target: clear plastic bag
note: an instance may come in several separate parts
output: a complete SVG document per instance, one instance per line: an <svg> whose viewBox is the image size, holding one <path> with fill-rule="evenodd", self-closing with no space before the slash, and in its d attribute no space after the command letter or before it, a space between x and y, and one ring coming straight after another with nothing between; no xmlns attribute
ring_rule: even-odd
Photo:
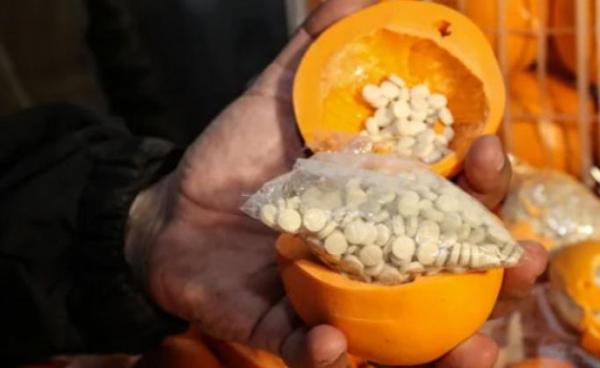
<svg viewBox="0 0 600 368"><path fill-rule="evenodd" d="M446 179L435 174L417 161L386 155L343 153L320 153L309 159L299 159L292 171L267 183L244 204L242 210L250 216L281 232L297 234L307 240L314 252L331 267L355 279L391 284L405 282L420 274L433 274L443 271L458 273L468 271L516 265L523 252L497 218L475 200Z"/></svg>
<svg viewBox="0 0 600 368"><path fill-rule="evenodd" d="M600 239L600 202L592 192L574 178L567 174L559 171L547 169L537 169L514 159L514 173L510 191L501 210L501 216L509 228L518 229L525 226L532 235L546 245L549 250L554 250L567 245L590 239Z"/></svg>

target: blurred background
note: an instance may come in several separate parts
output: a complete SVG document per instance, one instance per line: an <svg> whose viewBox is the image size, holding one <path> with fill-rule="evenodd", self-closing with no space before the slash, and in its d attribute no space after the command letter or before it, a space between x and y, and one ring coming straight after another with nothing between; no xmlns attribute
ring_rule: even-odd
<svg viewBox="0 0 600 368"><path fill-rule="evenodd" d="M134 133L166 138L184 145L194 139L220 110L238 96L284 45L293 31L320 0L3 0L0 4L0 117L29 107L56 102L68 102L115 115L123 119ZM487 35L496 53L507 84L508 101L501 135L509 152L536 167L552 168L571 175L587 188L597 188L600 174L596 165L600 160L598 117L600 55L600 0L435 0L460 11L475 21ZM516 343L523 329L519 314L503 324L504 363L524 358L523 346ZM57 365L63 367L111 367L130 366L135 361L128 357L59 359Z"/></svg>

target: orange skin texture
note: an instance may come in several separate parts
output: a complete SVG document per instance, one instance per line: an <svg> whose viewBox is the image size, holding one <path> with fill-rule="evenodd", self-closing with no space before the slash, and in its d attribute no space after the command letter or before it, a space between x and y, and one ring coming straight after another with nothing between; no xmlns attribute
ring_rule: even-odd
<svg viewBox="0 0 600 368"><path fill-rule="evenodd" d="M560 360L547 358L532 358L510 365L510 368L575 368L575 366L568 362Z"/></svg>
<svg viewBox="0 0 600 368"><path fill-rule="evenodd" d="M340 329L348 339L348 352L376 363L390 365L414 365L427 363L436 360L477 331L487 319L492 311L502 283L503 269L496 269L481 273L469 273L457 275L444 274L419 278L411 283L394 286L375 285L351 280L345 276L329 269L313 258L305 243L299 238L282 234L277 243L281 273L288 297L297 312L308 325L327 323Z"/></svg>
<svg viewBox="0 0 600 368"><path fill-rule="evenodd" d="M574 31L576 26L575 1L571 0L554 0L552 6L550 19L551 27L560 28L567 28L573 30L573 33L554 35L552 39L556 50L562 63L571 73L576 74L577 68L577 55ZM592 82L597 82L596 52L594 31L595 17L595 1L588 1L588 40L588 44L587 61L589 77Z"/></svg>
<svg viewBox="0 0 600 368"><path fill-rule="evenodd" d="M580 174L581 162L579 128L577 121L579 106L577 91L568 84L555 77L547 76L545 90L546 96L542 96L536 75L526 72L512 75L510 84L511 96L511 134L513 138L513 151L516 156L536 167L548 167L564 171L576 175ZM548 101L546 108L547 112L554 115L567 115L574 118L572 120L556 121L551 120L538 122L537 118L543 113L542 101ZM586 107L591 118L594 112L593 102L590 96Z"/></svg>
<svg viewBox="0 0 600 368"><path fill-rule="evenodd" d="M334 24L315 41L303 58L294 81L293 102L298 127L308 147L315 151L338 149L362 130L365 121L374 111L362 100L361 91L366 84L379 83L389 74L396 74L412 85L425 82L432 91L447 95L449 107L455 118L455 136L449 147L455 151L430 167L441 176L450 177L459 171L467 150L478 136L497 133L505 105L505 90L503 80L492 49L482 31L467 17L447 7L433 3L395 0L383 2L356 13Z"/></svg>
<svg viewBox="0 0 600 368"><path fill-rule="evenodd" d="M506 0L506 27L509 31L507 35L506 47L507 55L507 64L509 72L517 72L525 69L535 61L537 55L538 41L536 33L545 21L543 16L545 9L540 9L540 4L538 0ZM471 1L464 1L464 14L474 21L486 34L492 47L497 48L497 19L498 10L496 1ZM458 9L460 1L454 0L436 0L436 2Z"/></svg>
<svg viewBox="0 0 600 368"><path fill-rule="evenodd" d="M168 337L157 349L144 355L135 367L140 368L157 368L155 367L182 368L198 367L207 368L226 368L200 338L187 335Z"/></svg>
<svg viewBox="0 0 600 368"><path fill-rule="evenodd" d="M268 352L251 348L241 344L226 342L215 342L215 347L221 357L228 367L245 368L285 368L287 367L283 361L278 357Z"/></svg>
<svg viewBox="0 0 600 368"><path fill-rule="evenodd" d="M551 280L559 280L566 293L583 311L583 318L577 327L582 334L580 344L584 349L596 356L600 356L600 319L593 314L600 309L600 288L596 283L596 273L600 264L600 242L594 241L587 241L562 249L553 259L550 265Z"/></svg>

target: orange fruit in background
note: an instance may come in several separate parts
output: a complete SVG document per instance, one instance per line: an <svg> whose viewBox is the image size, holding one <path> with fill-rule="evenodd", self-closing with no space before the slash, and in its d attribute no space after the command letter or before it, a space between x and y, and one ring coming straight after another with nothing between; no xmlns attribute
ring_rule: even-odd
<svg viewBox="0 0 600 368"><path fill-rule="evenodd" d="M349 352L373 362L388 365L414 365L428 363L440 357L478 330L487 319L493 308L502 283L503 269L495 269L480 273L448 274L420 277L410 283L392 286L379 285L354 281L328 268L313 257L308 247L300 238L282 234L276 245L279 258L281 274L288 297L295 310L308 325L327 323L340 329L347 336Z"/></svg>
<svg viewBox="0 0 600 368"><path fill-rule="evenodd" d="M251 348L237 343L215 341L213 344L227 367L246 368L286 368L285 363L278 357L268 352Z"/></svg>
<svg viewBox="0 0 600 368"><path fill-rule="evenodd" d="M536 60L538 47L537 33L540 27L546 21L543 17L545 9L539 9L540 2L536 0L506 0L505 28L507 32L506 45L508 71L513 72L525 69ZM498 0L462 0L464 7L463 12L483 30L492 46L498 51ZM436 0L434 1L460 10L461 0Z"/></svg>
<svg viewBox="0 0 600 368"><path fill-rule="evenodd" d="M571 85L553 76L547 76L544 92L545 96L541 93L536 74L523 72L512 76L510 81L511 133L514 154L535 167L548 167L568 172L575 175L580 174L581 162L579 125L577 119L579 108L578 92ZM594 112L593 102L590 95L586 106L591 120ZM544 109L543 103L546 103L545 110L549 117L547 120L538 121ZM552 116L563 116L563 120L553 120Z"/></svg>
<svg viewBox="0 0 600 368"><path fill-rule="evenodd" d="M600 241L586 241L561 249L551 261L549 271L551 290L551 301L562 320L581 333L580 345L586 350L596 356L600 356L600 297L600 285L598 277L600 269Z"/></svg>
<svg viewBox="0 0 600 368"><path fill-rule="evenodd" d="M554 0L553 2L550 20L551 27L562 29L561 33L553 35L552 39L555 47L560 59L564 65L571 73L576 74L577 70L576 28L576 2L573 0ZM595 45L595 34L594 30L595 16L595 0L587 0L587 7L588 24L587 35L588 40L586 61L590 80L594 82L597 80L597 51Z"/></svg>
<svg viewBox="0 0 600 368"><path fill-rule="evenodd" d="M516 363L510 365L509 368L576 368L575 366L568 362L556 359L545 358L539 357L541 358L532 358Z"/></svg>
<svg viewBox="0 0 600 368"><path fill-rule="evenodd" d="M390 74L396 74L405 80L409 86L421 83L427 84L432 92L444 94L455 119L454 127L456 135L449 145L454 152L432 165L432 169L443 176L449 176L457 172L470 145L479 135L496 133L505 107L505 92L503 80L492 49L482 31L467 17L445 6L427 2L397 0L383 2L351 15L332 26L317 39L306 53L297 72L294 84L293 102L299 129L308 147L315 151L340 148L343 143L358 134L373 111L361 98L362 88L369 83L379 83Z"/></svg>

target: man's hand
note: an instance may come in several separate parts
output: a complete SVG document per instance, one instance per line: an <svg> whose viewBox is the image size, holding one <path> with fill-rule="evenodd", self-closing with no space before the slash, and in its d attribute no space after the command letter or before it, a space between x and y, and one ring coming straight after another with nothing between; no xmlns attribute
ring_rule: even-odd
<svg viewBox="0 0 600 368"><path fill-rule="evenodd" d="M130 263L146 284L150 295L165 310L198 325L203 332L220 339L242 342L280 354L291 367L322 367L343 364L346 348L346 340L341 332L330 326L318 326L310 329L303 326L286 299L278 274L274 246L276 234L242 214L239 208L245 197L255 191L266 181L290 170L295 160L303 155L303 146L295 125L291 99L293 77L302 55L315 37L335 21L376 1L369 0L330 0L313 14L278 57L262 74L251 88L222 112L187 151L177 170L140 196L132 209L132 218L126 251ZM490 208L496 206L505 195L510 177L510 165L497 138L485 136L474 144L465 162L464 172L457 179L461 186ZM502 296L509 299L526 295L545 264L545 253L535 244L526 244L526 253L520 265L506 272ZM444 367L491 367L496 354L496 348L492 341L481 335L474 335L438 363Z"/></svg>

